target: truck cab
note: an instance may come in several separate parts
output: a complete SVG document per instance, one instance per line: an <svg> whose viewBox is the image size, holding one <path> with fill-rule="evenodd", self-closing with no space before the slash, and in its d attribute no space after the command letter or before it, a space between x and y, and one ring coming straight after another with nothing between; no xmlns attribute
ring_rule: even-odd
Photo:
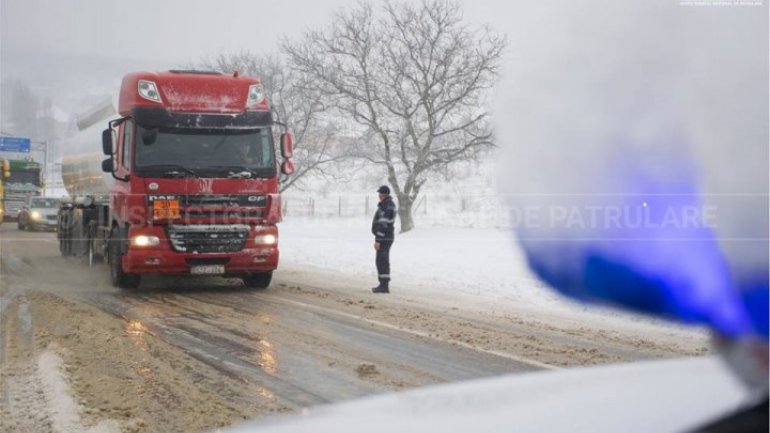
<svg viewBox="0 0 770 433"><path fill-rule="evenodd" d="M242 278L246 286L259 288L268 286L279 259L277 223L281 220L281 203L278 185L279 172L291 174L292 134L280 133L282 163L279 167L274 135L273 117L258 80L242 76L190 71L133 72L124 77L119 100L119 118L111 120L102 134L102 151L108 157L101 162L101 169L114 179L106 194L87 203L74 200L70 206L88 211L89 226L81 229L91 241L81 249L94 258L107 257L113 283L120 287L136 287L142 274L213 275Z"/></svg>
<svg viewBox="0 0 770 433"><path fill-rule="evenodd" d="M40 196L42 193L42 165L38 162L27 159L21 159L19 160L9 160L3 161L3 193L2 198L3 202L4 218L17 221L24 204L30 196Z"/></svg>

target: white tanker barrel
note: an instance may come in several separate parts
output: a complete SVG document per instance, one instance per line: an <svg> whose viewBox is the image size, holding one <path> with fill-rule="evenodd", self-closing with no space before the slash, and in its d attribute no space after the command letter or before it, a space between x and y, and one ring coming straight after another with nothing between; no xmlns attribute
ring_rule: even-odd
<svg viewBox="0 0 770 433"><path fill-rule="evenodd" d="M114 180L111 173L103 173L101 163L107 157L102 152L102 131L107 128L109 119L116 117L116 111L111 98L102 101L92 109L78 116L77 123L80 130L77 134L64 143L64 155L62 159L62 181L67 192L71 197L89 195L101 196L107 195Z"/></svg>

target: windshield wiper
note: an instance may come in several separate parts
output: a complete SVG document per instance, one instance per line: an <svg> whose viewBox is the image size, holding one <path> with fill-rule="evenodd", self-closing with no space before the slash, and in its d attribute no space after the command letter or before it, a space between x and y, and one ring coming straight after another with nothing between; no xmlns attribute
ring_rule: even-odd
<svg viewBox="0 0 770 433"><path fill-rule="evenodd" d="M244 171L236 172L232 172L232 171L228 173L228 178L237 178L241 179L246 178L250 178L254 175L251 171L243 170Z"/></svg>
<svg viewBox="0 0 770 433"><path fill-rule="evenodd" d="M144 171L162 171L161 175L166 176L173 176L180 177L188 175L195 177L199 176L196 172L189 168L178 164L153 164L145 166L138 167L139 170Z"/></svg>
<svg viewBox="0 0 770 433"><path fill-rule="evenodd" d="M210 166L206 167L207 170L220 171L228 171L228 178L249 178L254 177L254 170L247 167L242 166L238 165L222 165L218 166Z"/></svg>

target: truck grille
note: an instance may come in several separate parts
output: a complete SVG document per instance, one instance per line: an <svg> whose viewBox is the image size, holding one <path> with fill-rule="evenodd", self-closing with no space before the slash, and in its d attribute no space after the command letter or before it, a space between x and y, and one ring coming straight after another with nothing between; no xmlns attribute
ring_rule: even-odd
<svg viewBox="0 0 770 433"><path fill-rule="evenodd" d="M26 195L20 194L13 194L6 191L4 200L5 210L6 214L11 215L17 215L23 207L27 199Z"/></svg>
<svg viewBox="0 0 770 433"><path fill-rule="evenodd" d="M231 194L218 194L216 195L192 195L182 196L182 202L184 206L190 206L194 207L207 206L242 207L262 207L266 206L266 196L257 194L253 195Z"/></svg>
<svg viewBox="0 0 770 433"><path fill-rule="evenodd" d="M237 252L242 250L245 246L249 232L249 226L245 225L170 225L167 229L169 239L174 250L178 252L218 253Z"/></svg>
<svg viewBox="0 0 770 433"><path fill-rule="evenodd" d="M9 215L13 214L14 215L18 215L18 214L23 206L23 202L7 201L5 203L5 212Z"/></svg>
<svg viewBox="0 0 770 433"><path fill-rule="evenodd" d="M206 210L192 210L186 209L182 211L182 216L186 218L231 218L235 219L242 218L258 218L262 217L264 212L261 210L214 210L210 211Z"/></svg>

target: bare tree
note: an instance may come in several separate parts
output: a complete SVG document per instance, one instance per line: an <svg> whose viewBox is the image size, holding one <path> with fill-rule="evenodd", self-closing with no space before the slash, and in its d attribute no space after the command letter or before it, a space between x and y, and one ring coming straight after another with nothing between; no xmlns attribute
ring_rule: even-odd
<svg viewBox="0 0 770 433"><path fill-rule="evenodd" d="M235 54L221 54L212 59L203 60L199 66L226 73L231 73L236 70L243 74L257 78L261 80L267 98L271 105L276 121L284 125L294 134L295 154L294 159L297 170L292 176L281 179L280 189L282 192L295 185L301 180L312 174L324 174L325 167L330 163L341 159L333 153L336 128L330 118L323 118L322 114L326 107L321 101L322 95L304 84L302 75L292 72L277 55L258 55L247 52Z"/></svg>
<svg viewBox="0 0 770 433"><path fill-rule="evenodd" d="M492 134L483 105L483 97L497 79L500 59L506 40L490 33L488 29L472 29L463 23L459 5L451 1L427 0L419 6L387 2L378 10L365 3L338 12L329 28L307 32L298 42L285 41L282 45L293 67L307 77L306 81L313 89L326 96L345 117L350 118L366 130L365 139L358 149L358 156L383 167L398 199L402 232L414 228L412 208L430 174L440 171L456 161L473 158L482 150L492 145Z"/></svg>

